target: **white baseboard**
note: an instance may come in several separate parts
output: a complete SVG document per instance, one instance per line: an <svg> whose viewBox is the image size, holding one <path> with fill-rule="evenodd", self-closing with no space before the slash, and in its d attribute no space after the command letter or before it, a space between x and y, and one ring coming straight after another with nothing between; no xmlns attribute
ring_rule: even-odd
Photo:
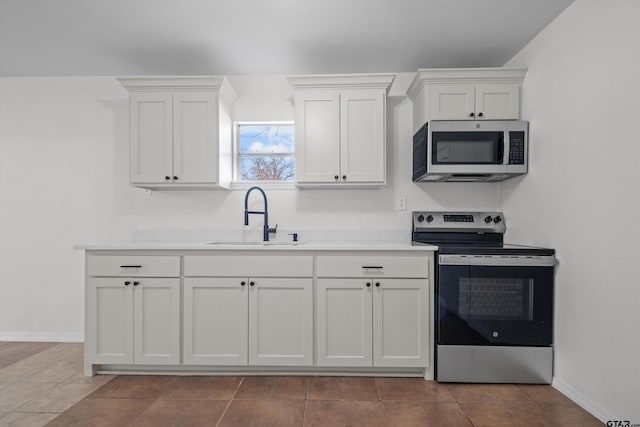
<svg viewBox="0 0 640 427"><path fill-rule="evenodd" d="M621 419L615 416L595 402L585 396L577 391L570 385L555 377L553 378L552 386L561 392L603 423L607 424L607 421Z"/></svg>
<svg viewBox="0 0 640 427"><path fill-rule="evenodd" d="M84 342L84 336L80 333L59 333L37 332L0 332L0 341L21 342L57 342L80 343Z"/></svg>

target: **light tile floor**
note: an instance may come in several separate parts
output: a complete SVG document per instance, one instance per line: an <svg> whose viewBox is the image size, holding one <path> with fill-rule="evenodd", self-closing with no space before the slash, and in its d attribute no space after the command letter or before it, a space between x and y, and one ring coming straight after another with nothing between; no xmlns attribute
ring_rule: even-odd
<svg viewBox="0 0 640 427"><path fill-rule="evenodd" d="M0 426L36 427L45 425L69 427L78 426L279 426L492 426L602 426L600 422L552 387L541 385L441 384L416 378L324 377L106 376L84 377L82 371L82 344L28 343L0 342Z"/></svg>

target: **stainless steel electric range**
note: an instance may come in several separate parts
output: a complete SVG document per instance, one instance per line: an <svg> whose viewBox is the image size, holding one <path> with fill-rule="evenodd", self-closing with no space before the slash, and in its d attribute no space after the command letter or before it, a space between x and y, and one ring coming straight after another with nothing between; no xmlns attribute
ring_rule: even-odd
<svg viewBox="0 0 640 427"><path fill-rule="evenodd" d="M436 255L435 278L435 364L436 380L443 382L519 383L551 383L553 362L553 308L555 253L553 249L507 244L503 242L506 227L503 214L499 212L413 212L413 225L412 240L417 244L425 243L437 245L439 249Z"/></svg>

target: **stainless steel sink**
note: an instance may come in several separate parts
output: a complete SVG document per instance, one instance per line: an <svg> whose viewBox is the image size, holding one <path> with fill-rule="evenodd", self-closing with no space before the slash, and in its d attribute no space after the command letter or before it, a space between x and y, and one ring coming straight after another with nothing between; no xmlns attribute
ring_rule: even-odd
<svg viewBox="0 0 640 427"><path fill-rule="evenodd" d="M269 241L265 242L261 241L260 242L252 241L217 241L205 243L208 245L231 246L296 246L304 244L304 242L275 242Z"/></svg>

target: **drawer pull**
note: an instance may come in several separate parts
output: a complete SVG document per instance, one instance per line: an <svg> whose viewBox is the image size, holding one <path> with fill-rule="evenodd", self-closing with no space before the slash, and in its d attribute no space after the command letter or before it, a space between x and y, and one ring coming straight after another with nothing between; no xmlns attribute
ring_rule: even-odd
<svg viewBox="0 0 640 427"><path fill-rule="evenodd" d="M383 269L383 266L362 266L363 269Z"/></svg>
<svg viewBox="0 0 640 427"><path fill-rule="evenodd" d="M141 265L121 265L120 268L140 268L143 266Z"/></svg>

